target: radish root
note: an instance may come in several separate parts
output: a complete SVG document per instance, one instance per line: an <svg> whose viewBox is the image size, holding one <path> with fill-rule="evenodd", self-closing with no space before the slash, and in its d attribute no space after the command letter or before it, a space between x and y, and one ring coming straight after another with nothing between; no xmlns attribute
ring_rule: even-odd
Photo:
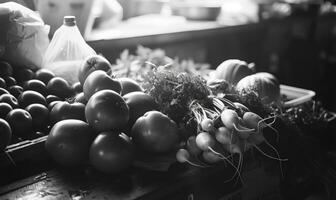
<svg viewBox="0 0 336 200"><path fill-rule="evenodd" d="M225 161L227 161L223 163L229 163L236 171L231 178L225 181L224 183L230 182L232 180L236 177L237 174L238 176L238 177L243 183L242 177L240 172L241 168L240 168L242 161L242 156L243 155L239 154L239 159L238 166L236 166L227 158L229 157L226 157L220 153L214 150L213 148L209 147L208 148L208 149L220 158Z"/></svg>

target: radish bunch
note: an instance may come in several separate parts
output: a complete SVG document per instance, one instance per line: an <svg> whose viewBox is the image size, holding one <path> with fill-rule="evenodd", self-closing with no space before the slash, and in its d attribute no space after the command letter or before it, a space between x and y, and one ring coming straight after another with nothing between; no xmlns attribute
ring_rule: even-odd
<svg viewBox="0 0 336 200"><path fill-rule="evenodd" d="M188 138L184 148L178 150L176 157L179 162L184 163L188 163L194 166L201 167L208 167L215 163L222 161L229 164L236 169L236 173L231 177L234 178L237 174L240 178L240 171L242 167L244 152L254 147L256 149L264 155L275 160L283 161L286 159L280 159L278 152L265 138L263 134L263 129L266 127L270 127L278 135L278 131L271 126L276 121L276 116L272 116L264 119L255 113L251 112L247 107L240 103L227 100L229 99L213 97L213 105L211 109L203 107L199 103L195 101L191 103L190 108L198 125L197 130L197 134ZM266 154L257 146L263 142L264 142L276 152L277 158ZM234 165L233 157L236 153L239 156L238 163ZM272 119L272 122L268 123L266 122Z"/></svg>

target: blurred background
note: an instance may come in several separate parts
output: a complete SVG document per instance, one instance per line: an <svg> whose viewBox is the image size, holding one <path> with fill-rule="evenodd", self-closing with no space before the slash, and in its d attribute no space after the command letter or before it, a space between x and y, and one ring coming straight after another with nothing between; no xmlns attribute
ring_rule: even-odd
<svg viewBox="0 0 336 200"><path fill-rule="evenodd" d="M170 58L191 59L197 62L210 64L213 69L226 59L235 58L255 63L257 71L267 71L276 75L283 84L304 88L316 91L318 99L322 101L328 109L336 110L336 46L336 14L335 1L319 0L190 0L73 0L64 2L53 0L22 0L17 2L39 12L42 18L51 28L49 36L61 25L63 16L67 14L76 15L79 27L88 44L113 63L124 49L128 49L133 53L139 45L151 48L162 48Z"/></svg>

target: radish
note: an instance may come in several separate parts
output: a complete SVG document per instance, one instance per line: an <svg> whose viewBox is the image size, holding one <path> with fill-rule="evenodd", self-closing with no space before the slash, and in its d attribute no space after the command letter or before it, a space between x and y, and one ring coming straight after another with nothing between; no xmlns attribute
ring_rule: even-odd
<svg viewBox="0 0 336 200"><path fill-rule="evenodd" d="M220 153L215 150L214 150L216 143L215 139L208 133L206 132L200 132L196 137L196 143L199 148L204 151L210 151L212 152L218 156L223 159L227 159L224 155Z"/></svg>
<svg viewBox="0 0 336 200"><path fill-rule="evenodd" d="M178 162L183 163L187 163L196 167L201 167L203 168L208 166L204 166L199 164L194 163L191 161L190 160L190 156L189 152L185 149L179 149L176 154L176 158Z"/></svg>
<svg viewBox="0 0 336 200"><path fill-rule="evenodd" d="M201 124L200 124L203 131L207 131L208 132L213 131L214 127L214 123L213 120L210 119L206 117L201 121Z"/></svg>
<svg viewBox="0 0 336 200"><path fill-rule="evenodd" d="M276 116L272 116L264 119L262 118L258 115L252 112L245 112L243 116L243 120L245 125L250 128L258 132L256 133L261 133L263 128L268 127L272 129L277 135L277 140L279 140L279 135L277 130L271 126L275 121L276 120ZM265 121L269 119L273 119L274 120L270 123L266 123Z"/></svg>
<svg viewBox="0 0 336 200"><path fill-rule="evenodd" d="M215 145L216 143L215 141L209 133L205 132L200 132L196 137L196 143L199 148L204 151L204 152L209 151L216 155L221 159L227 161L230 165L236 169L236 172L233 177L234 178L238 172L239 177L241 177L239 170L240 170L239 168L241 164L242 160L242 154L240 151L240 156L238 166L238 168L226 157L222 154L214 150ZM229 152L233 152L231 148Z"/></svg>
<svg viewBox="0 0 336 200"><path fill-rule="evenodd" d="M261 120L262 122L262 118L258 115L252 112L245 112L243 116L243 120L245 125L249 128L251 128L257 130L258 130L258 125Z"/></svg>
<svg viewBox="0 0 336 200"><path fill-rule="evenodd" d="M236 130L240 137L244 138L245 139L254 131L253 129L249 129L239 124L240 119L236 111L229 109L225 109L221 114L221 119L224 126L231 130Z"/></svg>
<svg viewBox="0 0 336 200"><path fill-rule="evenodd" d="M256 149L265 156L272 159L278 160L280 163L279 162L281 173L283 174L282 170L282 166L281 162L283 161L287 161L287 159L281 159L279 153L274 146L269 143L265 138L262 133L262 129L266 127L268 127L275 131L277 134L277 140L279 140L279 136L278 131L271 126L275 121L276 120L276 116L274 116L263 119L258 115L252 112L245 112L243 116L243 120L245 124L245 125L256 130L256 133L251 135L248 139L249 143ZM274 157L267 154L260 149L257 145L261 144L263 141L268 146L276 153L277 157ZM266 123L265 121L273 118L273 121L270 123Z"/></svg>
<svg viewBox="0 0 336 200"><path fill-rule="evenodd" d="M234 128L234 124L238 124L239 120L239 116L238 115L234 110L230 109L226 109L222 111L221 116L221 120L225 127L227 127L229 129L233 130Z"/></svg>
<svg viewBox="0 0 336 200"><path fill-rule="evenodd" d="M201 154L202 150L197 146L196 141L196 137L194 136L190 136L187 141L186 146L187 149L190 154L196 157Z"/></svg>
<svg viewBox="0 0 336 200"><path fill-rule="evenodd" d="M197 145L201 150L206 151L210 148L214 148L215 144L215 141L211 135L207 132L203 132L199 133L196 137L196 143Z"/></svg>
<svg viewBox="0 0 336 200"><path fill-rule="evenodd" d="M222 158L216 154L211 151L204 151L202 154L203 159L208 163L212 164L213 163L217 163L222 160Z"/></svg>
<svg viewBox="0 0 336 200"><path fill-rule="evenodd" d="M232 131L225 127L219 127L215 133L215 137L218 142L225 145L225 144L229 144L233 141L231 141L231 137Z"/></svg>

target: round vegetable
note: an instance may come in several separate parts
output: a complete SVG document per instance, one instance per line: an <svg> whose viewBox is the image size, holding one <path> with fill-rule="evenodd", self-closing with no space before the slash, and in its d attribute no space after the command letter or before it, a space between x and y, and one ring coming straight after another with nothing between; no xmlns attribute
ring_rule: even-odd
<svg viewBox="0 0 336 200"><path fill-rule="evenodd" d="M243 78L249 75L253 74L253 68L252 70L253 65L250 65L243 61L236 59L228 59L221 63L216 69L216 70L211 78L216 79L222 79L230 83L235 85L236 84Z"/></svg>
<svg viewBox="0 0 336 200"><path fill-rule="evenodd" d="M32 118L33 129L36 131L46 131L48 127L49 121L49 112L48 108L44 105L40 104L31 104L25 108L30 114Z"/></svg>
<svg viewBox="0 0 336 200"><path fill-rule="evenodd" d="M142 117L138 118L132 128L131 134L134 142L140 149L152 153L165 153L169 152L173 150L177 147L179 140L177 124L167 116L162 113L158 111L150 111L145 113Z"/></svg>
<svg viewBox="0 0 336 200"><path fill-rule="evenodd" d="M82 121L74 119L66 119L68 120L63 120L55 124L52 128L49 134L45 143L45 147L54 160L60 164L64 166L70 167L75 166L82 164L86 162L88 158L90 146L95 136L94 132L88 124Z"/></svg>
<svg viewBox="0 0 336 200"><path fill-rule="evenodd" d="M217 163L222 160L218 155L213 152L208 150L209 151L203 151L202 153L202 157L204 161L210 164L212 164Z"/></svg>
<svg viewBox="0 0 336 200"><path fill-rule="evenodd" d="M30 114L25 110L21 109L14 109L8 113L6 119L6 120L9 124L12 130L12 133L17 136L25 138L29 138L33 130L32 118Z"/></svg>
<svg viewBox="0 0 336 200"><path fill-rule="evenodd" d="M13 95L9 94L2 94L0 97L0 102L9 103L7 104L11 105L12 108L17 108L19 104L18 101Z"/></svg>
<svg viewBox="0 0 336 200"><path fill-rule="evenodd" d="M47 86L47 90L49 94L53 94L54 95L64 99L65 98L69 97L73 95L73 92L70 85L69 84L66 80L60 77L54 77L48 82Z"/></svg>
<svg viewBox="0 0 336 200"><path fill-rule="evenodd" d="M101 132L96 138L92 144L90 148L90 163L98 170L105 173L117 173L126 169L131 166L134 159L134 149L133 145L127 135L121 134L117 132Z"/></svg>
<svg viewBox="0 0 336 200"><path fill-rule="evenodd" d="M54 124L62 120L69 119L77 119L82 121L86 121L85 118L85 105L81 103L77 103L77 102L71 104L65 101L61 102L60 102L53 106L52 110L50 112L50 120L51 124Z"/></svg>
<svg viewBox="0 0 336 200"><path fill-rule="evenodd" d="M13 109L11 105L7 103L1 102L0 105L0 118L4 118L2 119L6 118L7 114Z"/></svg>
<svg viewBox="0 0 336 200"><path fill-rule="evenodd" d="M36 72L36 79L40 80L41 81L46 85L47 85L50 80L55 77L55 74L49 70L47 69L41 69L37 71Z"/></svg>
<svg viewBox="0 0 336 200"><path fill-rule="evenodd" d="M64 101L60 101L56 100L57 101L53 101L48 104L48 110L51 111L55 105L61 102L62 102Z"/></svg>
<svg viewBox="0 0 336 200"><path fill-rule="evenodd" d="M58 97L54 95L48 95L47 97L46 95L46 100L47 104L49 104L54 101L61 101L61 98Z"/></svg>
<svg viewBox="0 0 336 200"><path fill-rule="evenodd" d="M234 128L234 125L237 125L239 121L239 117L236 111L235 111L231 109L226 109L222 111L221 115L221 119L222 123L226 126L225 127L231 130L235 129Z"/></svg>
<svg viewBox="0 0 336 200"><path fill-rule="evenodd" d="M84 103L82 104L86 105L88 100L86 99L83 92L79 93L75 96L74 102L75 100L75 102Z"/></svg>
<svg viewBox="0 0 336 200"><path fill-rule="evenodd" d="M47 103L45 97L41 94L35 91L29 90L25 91L18 97L18 99L19 105L23 108L27 107L29 105L34 103L38 103L43 105L47 105Z"/></svg>
<svg viewBox="0 0 336 200"><path fill-rule="evenodd" d="M92 55L94 56L89 56L83 63L80 67L78 74L78 79L82 86L83 85L86 79L92 72L97 70L101 70L106 72L111 71L111 65L108 60L103 57L104 56L96 55Z"/></svg>
<svg viewBox="0 0 336 200"><path fill-rule="evenodd" d="M92 72L86 79L84 83L83 88L84 96L88 99L95 93L98 91L106 89L112 90L119 94L120 94L121 90L121 86L120 82L115 79L114 79L108 75L107 74L107 73L101 70L97 70L97 71Z"/></svg>
<svg viewBox="0 0 336 200"><path fill-rule="evenodd" d="M139 91L143 91L142 87L134 80L130 78L124 77L116 79L121 83L122 90L121 91L121 95L124 96L124 95L129 93L132 92Z"/></svg>
<svg viewBox="0 0 336 200"><path fill-rule="evenodd" d="M271 74L264 72L262 73L258 73L248 76L244 78L239 81L236 88L240 93L249 92L256 92L261 100L263 104L268 104L274 102L278 102L280 98L280 85L277 79Z"/></svg>
<svg viewBox="0 0 336 200"><path fill-rule="evenodd" d="M71 85L73 86L71 86L73 91L75 91L73 92L77 94L80 93L83 91L82 84L81 86L80 82L75 82L75 83Z"/></svg>
<svg viewBox="0 0 336 200"><path fill-rule="evenodd" d="M126 125L131 128L137 119L145 114L146 112L159 109L159 107L152 97L146 93L137 91L138 92L133 92L129 93L122 97L126 100L125 101L129 108L129 114L130 116L129 123Z"/></svg>
<svg viewBox="0 0 336 200"><path fill-rule="evenodd" d="M10 126L4 119L0 119L0 152L4 150L9 144L11 140L12 136L12 132Z"/></svg>
<svg viewBox="0 0 336 200"><path fill-rule="evenodd" d="M122 97L117 93L111 90L102 90L97 92L91 97L86 105L85 114L87 121L95 130L99 132L113 130L117 130L123 128L129 120L129 109L126 103Z"/></svg>
<svg viewBox="0 0 336 200"><path fill-rule="evenodd" d="M11 94L15 97L17 98L22 94L23 90L23 88L21 86L17 85L12 85L14 86L10 86L8 90L10 93Z"/></svg>
<svg viewBox="0 0 336 200"><path fill-rule="evenodd" d="M212 148L215 146L215 141L213 137L212 139L212 136L207 132L203 132L199 133L196 137L196 143L199 148L204 151L210 150L209 149L209 147Z"/></svg>
<svg viewBox="0 0 336 200"><path fill-rule="evenodd" d="M187 149L190 154L194 156L197 156L203 151L197 146L196 141L196 137L194 136L190 136L187 141L186 146Z"/></svg>
<svg viewBox="0 0 336 200"><path fill-rule="evenodd" d="M23 88L26 92L26 90L30 90L38 92L44 96L47 94L47 90L46 85L41 81L36 79L32 79L27 81L23 84Z"/></svg>
<svg viewBox="0 0 336 200"><path fill-rule="evenodd" d="M219 127L216 132L215 135L216 140L220 143L224 145L232 143L231 137L231 133L232 131L225 127Z"/></svg>

